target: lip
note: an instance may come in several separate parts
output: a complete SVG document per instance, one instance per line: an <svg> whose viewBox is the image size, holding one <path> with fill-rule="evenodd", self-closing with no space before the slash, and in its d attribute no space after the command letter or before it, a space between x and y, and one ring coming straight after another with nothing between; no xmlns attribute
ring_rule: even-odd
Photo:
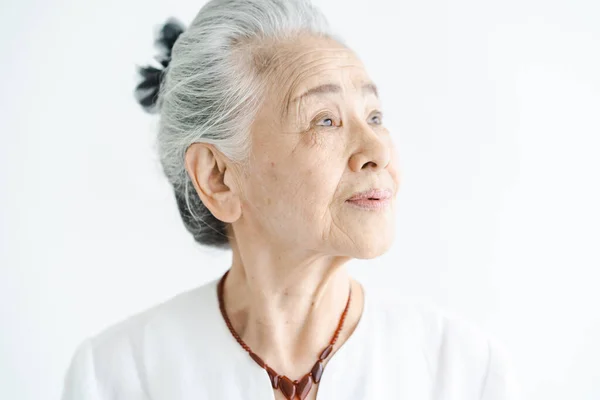
<svg viewBox="0 0 600 400"><path fill-rule="evenodd" d="M389 189L372 188L368 190L356 193L346 201L351 202L362 201L366 200L375 201L380 200L378 201L388 200L392 198L393 192Z"/></svg>
<svg viewBox="0 0 600 400"><path fill-rule="evenodd" d="M345 202L352 206L364 210L381 210L385 208L390 204L393 193L390 189L370 189L365 191L356 193Z"/></svg>

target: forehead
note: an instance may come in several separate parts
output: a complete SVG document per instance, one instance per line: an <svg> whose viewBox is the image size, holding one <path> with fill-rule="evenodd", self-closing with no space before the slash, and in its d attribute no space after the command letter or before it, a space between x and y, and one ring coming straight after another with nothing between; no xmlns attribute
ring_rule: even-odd
<svg viewBox="0 0 600 400"><path fill-rule="evenodd" d="M273 68L269 74L269 81L272 96L278 97L278 103L285 108L298 95L314 87L331 84L338 85L342 92L353 91L361 91L364 85L371 82L363 64L354 52L333 39L322 37L302 36L290 41L278 44L274 50Z"/></svg>

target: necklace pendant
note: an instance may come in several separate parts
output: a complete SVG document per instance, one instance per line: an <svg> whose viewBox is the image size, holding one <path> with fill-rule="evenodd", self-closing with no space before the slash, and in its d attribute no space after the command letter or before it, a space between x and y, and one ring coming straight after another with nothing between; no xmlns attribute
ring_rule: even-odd
<svg viewBox="0 0 600 400"><path fill-rule="evenodd" d="M312 388L313 384L310 373L308 373L296 384L297 394L300 400L304 400L305 399Z"/></svg>
<svg viewBox="0 0 600 400"><path fill-rule="evenodd" d="M279 387L281 391L288 400L294 400L294 398L296 394L296 385L286 376L281 376L279 380Z"/></svg>
<svg viewBox="0 0 600 400"><path fill-rule="evenodd" d="M297 398L301 400L304 400L308 395L313 386L313 383L311 377L311 373L308 373L300 380L291 381L287 376L283 376L279 377L279 388L284 395L288 400L294 400Z"/></svg>

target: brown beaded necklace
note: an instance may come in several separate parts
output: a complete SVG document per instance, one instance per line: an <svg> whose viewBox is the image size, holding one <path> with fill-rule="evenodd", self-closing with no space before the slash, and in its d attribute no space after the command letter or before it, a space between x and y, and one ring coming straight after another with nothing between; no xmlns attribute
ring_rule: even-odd
<svg viewBox="0 0 600 400"><path fill-rule="evenodd" d="M331 353L342 328L350 305L352 290L350 285L347 302L335 332L328 346L322 351L312 369L300 379L293 381L286 376L278 374L261 359L258 355L254 353L246 343L242 340L234 329L228 317L224 306L223 293L224 283L229 271L228 269L219 281L218 288L218 296L220 309L227 326L234 337L237 341L249 354L252 359L261 367L267 371L273 388L282 390L281 391L288 400L293 400L297 396L300 400L304 400L312 388L313 384L318 384L321 378L324 368L323 362Z"/></svg>

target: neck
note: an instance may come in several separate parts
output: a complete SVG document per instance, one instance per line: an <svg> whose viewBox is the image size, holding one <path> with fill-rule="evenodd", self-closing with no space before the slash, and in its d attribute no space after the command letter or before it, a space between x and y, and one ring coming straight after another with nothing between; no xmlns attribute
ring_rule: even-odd
<svg viewBox="0 0 600 400"><path fill-rule="evenodd" d="M363 298L361 285L349 276L345 263L348 259L344 257L302 256L289 250L283 252L257 251L255 247L250 251L240 251L240 244L232 244L233 262L224 287L225 309L234 329L247 345L270 366L279 373L294 379L303 375L312 367L321 351L330 343L348 299L349 288L352 284L352 299L344 325L334 346L333 353L341 346L355 328L362 313Z"/></svg>

